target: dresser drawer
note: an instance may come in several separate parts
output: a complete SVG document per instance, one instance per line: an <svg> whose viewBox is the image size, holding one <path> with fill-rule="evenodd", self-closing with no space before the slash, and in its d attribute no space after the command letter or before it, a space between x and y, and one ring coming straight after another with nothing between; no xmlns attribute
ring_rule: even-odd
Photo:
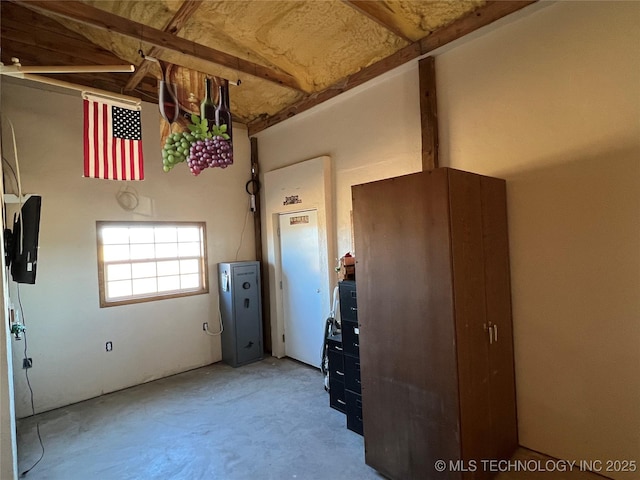
<svg viewBox="0 0 640 480"><path fill-rule="evenodd" d="M357 313L357 303L356 284L352 281L344 281L339 283L340 311L341 321L353 322L357 322L358 318Z"/></svg>
<svg viewBox="0 0 640 480"><path fill-rule="evenodd" d="M330 379L334 379L344 381L345 374L344 363L344 358L343 353L329 350L328 354L329 364L329 373Z"/></svg>
<svg viewBox="0 0 640 480"><path fill-rule="evenodd" d="M345 391L347 424L347 428L363 436L362 402L362 397L360 395L348 390Z"/></svg>
<svg viewBox="0 0 640 480"><path fill-rule="evenodd" d="M342 341L343 339L342 347L346 355L359 356L359 328L357 323L349 322L342 322Z"/></svg>
<svg viewBox="0 0 640 480"><path fill-rule="evenodd" d="M331 351L338 352L341 354L343 353L342 338L340 334L327 338L328 351L331 352Z"/></svg>
<svg viewBox="0 0 640 480"><path fill-rule="evenodd" d="M330 407L335 409L343 413L346 413L346 407L345 392L344 383L340 381L334 380L330 378L329 385Z"/></svg>
<svg viewBox="0 0 640 480"><path fill-rule="evenodd" d="M359 358L345 355L344 358L344 378L345 388L352 391L356 393L361 393L361 382L360 363Z"/></svg>

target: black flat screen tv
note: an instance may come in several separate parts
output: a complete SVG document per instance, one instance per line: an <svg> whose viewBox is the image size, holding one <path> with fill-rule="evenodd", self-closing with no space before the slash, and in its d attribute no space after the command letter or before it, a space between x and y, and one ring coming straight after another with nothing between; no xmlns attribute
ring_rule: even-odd
<svg viewBox="0 0 640 480"><path fill-rule="evenodd" d="M5 260L10 269L13 280L18 283L35 284L36 277L39 235L42 196L33 195L26 200L21 209L21 214L14 214L13 231L5 230Z"/></svg>

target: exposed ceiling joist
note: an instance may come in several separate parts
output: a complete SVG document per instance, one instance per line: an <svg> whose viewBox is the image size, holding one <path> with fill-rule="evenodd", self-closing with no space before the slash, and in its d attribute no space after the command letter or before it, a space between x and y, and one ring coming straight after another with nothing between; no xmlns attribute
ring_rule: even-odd
<svg viewBox="0 0 640 480"><path fill-rule="evenodd" d="M60 2L51 2L43 0L8 0L34 10L62 17L116 34L120 34L147 44L158 47L158 57L162 59L163 51L169 50L194 59L220 65L297 90L302 91L298 81L290 75L234 56L218 50L175 36L171 34L93 7L75 0Z"/></svg>
<svg viewBox="0 0 640 480"><path fill-rule="evenodd" d="M393 13L384 2L373 2L369 0L341 0L346 4L353 8L357 11L371 19L403 39L409 42L413 42L415 40L408 37L396 20L396 18Z"/></svg>
<svg viewBox="0 0 640 480"><path fill-rule="evenodd" d="M422 54L427 54L434 50L504 17L537 2L539 0L492 0L487 2L484 6L476 10L470 14L455 21L447 26L434 31L420 41Z"/></svg>
<svg viewBox="0 0 640 480"><path fill-rule="evenodd" d="M172 18L166 24L163 31L171 34L175 34L180 31L189 18L197 11L203 0L185 0ZM147 74L155 62L145 59L138 67L135 73L131 77L124 88L127 92L135 89L140 82ZM153 57L160 53L160 49L156 47L152 47L145 55Z"/></svg>
<svg viewBox="0 0 640 480"><path fill-rule="evenodd" d="M341 82L320 92L309 95L294 104L267 118L259 118L248 123L248 128L249 137L267 128L305 111L334 97L366 82L419 56L420 54L420 44L416 42L377 62L348 77Z"/></svg>
<svg viewBox="0 0 640 480"><path fill-rule="evenodd" d="M320 92L308 95L294 104L267 118L259 118L250 122L248 126L248 132L250 136L313 107L409 61L429 53L442 46L536 2L538 0L499 0L490 1L470 14L434 31L430 35L363 69L340 82Z"/></svg>

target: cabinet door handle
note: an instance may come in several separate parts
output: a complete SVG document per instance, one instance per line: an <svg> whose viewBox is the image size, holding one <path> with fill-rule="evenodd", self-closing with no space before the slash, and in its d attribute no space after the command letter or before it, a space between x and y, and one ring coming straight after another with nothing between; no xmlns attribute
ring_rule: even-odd
<svg viewBox="0 0 640 480"><path fill-rule="evenodd" d="M343 351L343 348L338 346L333 347L335 348L335 350L339 351Z"/></svg>
<svg viewBox="0 0 640 480"><path fill-rule="evenodd" d="M494 341L497 342L498 340L498 327L495 323L493 326L494 332Z"/></svg>
<svg viewBox="0 0 640 480"><path fill-rule="evenodd" d="M343 404L341 405L346 405L346 402L339 399L336 399L338 403Z"/></svg>
<svg viewBox="0 0 640 480"><path fill-rule="evenodd" d="M489 339L491 345L493 342L493 329L491 325L489 325L488 329L489 335Z"/></svg>
<svg viewBox="0 0 640 480"><path fill-rule="evenodd" d="M339 376L344 376L344 373L338 370L336 370L336 374L341 375Z"/></svg>
<svg viewBox="0 0 640 480"><path fill-rule="evenodd" d="M351 311L353 311L357 312L358 308L357 310L357 307L350 307Z"/></svg>

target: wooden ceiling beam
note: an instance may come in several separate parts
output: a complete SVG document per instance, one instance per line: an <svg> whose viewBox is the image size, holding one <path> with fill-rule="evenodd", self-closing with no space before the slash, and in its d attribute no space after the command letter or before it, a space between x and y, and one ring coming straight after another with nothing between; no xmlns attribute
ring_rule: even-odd
<svg viewBox="0 0 640 480"><path fill-rule="evenodd" d="M490 24L506 16L532 4L539 0L493 0L487 2L485 5L465 16L460 18L447 26L436 30L426 37L420 40L421 48L423 54L429 53L436 49L462 37L480 28Z"/></svg>
<svg viewBox="0 0 640 480"><path fill-rule="evenodd" d="M115 34L123 35L159 48L159 51L173 51L196 60L210 62L284 86L300 91L303 91L297 79L290 75L249 61L168 33L96 8L75 0L52 2L44 0L8 0L34 10L58 16Z"/></svg>
<svg viewBox="0 0 640 480"><path fill-rule="evenodd" d="M410 43L415 41L408 37L401 27L397 22L393 12L384 2L380 2L368 0L341 0L346 4L360 13L364 15L401 38Z"/></svg>
<svg viewBox="0 0 640 480"><path fill-rule="evenodd" d="M433 170L439 166L439 147L436 84L435 58L430 56L419 60L419 67L420 106L421 120L422 156L422 171L428 171Z"/></svg>
<svg viewBox="0 0 640 480"><path fill-rule="evenodd" d="M500 0L489 1L483 6L463 17L433 32L422 40L415 42L391 55L353 74L334 85L320 92L308 95L292 105L269 117L260 117L248 123L248 136L254 135L267 128L283 121L324 102L371 79L419 57L427 54L442 46L538 1L536 0Z"/></svg>
<svg viewBox="0 0 640 480"><path fill-rule="evenodd" d="M189 18L195 13L204 0L185 0L181 5L174 15L167 23L163 29L163 31L174 35L181 30ZM134 90L155 63L145 58L138 67L125 86L126 91ZM159 47L152 47L145 55L153 57L161 53Z"/></svg>

